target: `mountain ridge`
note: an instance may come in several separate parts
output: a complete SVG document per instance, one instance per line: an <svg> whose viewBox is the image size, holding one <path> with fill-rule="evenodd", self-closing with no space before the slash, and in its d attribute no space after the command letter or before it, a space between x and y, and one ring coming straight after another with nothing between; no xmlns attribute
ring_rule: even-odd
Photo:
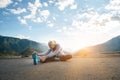
<svg viewBox="0 0 120 80"><path fill-rule="evenodd" d="M36 41L29 40L27 39L23 39L12 37L4 36L0 36L0 54L4 55L5 54L15 54L16 55L21 53L25 51L26 49L31 48L38 51L38 52L42 52L46 50L48 48L45 44L36 42Z"/></svg>
<svg viewBox="0 0 120 80"><path fill-rule="evenodd" d="M118 52L119 54L120 50L120 35L117 36L101 44L96 45L87 47L79 50L79 51L76 52L76 54L89 53L115 53L116 52L117 53Z"/></svg>

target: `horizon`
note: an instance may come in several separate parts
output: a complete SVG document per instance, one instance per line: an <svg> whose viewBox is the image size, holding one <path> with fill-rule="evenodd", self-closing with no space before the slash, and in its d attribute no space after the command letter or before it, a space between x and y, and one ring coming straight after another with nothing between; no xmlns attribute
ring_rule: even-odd
<svg viewBox="0 0 120 80"><path fill-rule="evenodd" d="M85 47L100 44L105 42L119 35L120 35L120 7L120 1L118 0L31 0L27 1L23 0L0 0L0 35L5 36L16 37L22 39L27 39L35 41L42 43L46 43L50 40L54 40L58 42L63 48L68 50L75 51Z"/></svg>
<svg viewBox="0 0 120 80"><path fill-rule="evenodd" d="M102 43L100 43L92 45L87 46L80 48L79 48L75 50L73 50L69 48L64 48L65 51L72 52L73 53L85 48L95 46L101 44L103 44L109 41L109 40L113 40L112 39L117 37L120 36L119 34L118 36L116 36ZM0 35L1 36L5 37L9 37L13 38L22 39L20 40L24 39L36 42L42 44L46 44L44 45L49 46L47 45L48 43L37 42L37 41L29 39L16 37L8 36ZM58 42L58 44L59 44L59 43ZM63 47L63 46L62 45L62 47Z"/></svg>

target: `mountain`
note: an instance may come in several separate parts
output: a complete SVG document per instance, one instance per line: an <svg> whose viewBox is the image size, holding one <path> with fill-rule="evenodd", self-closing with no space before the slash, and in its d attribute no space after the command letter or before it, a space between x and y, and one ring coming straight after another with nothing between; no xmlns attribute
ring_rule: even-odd
<svg viewBox="0 0 120 80"><path fill-rule="evenodd" d="M26 49L22 52L19 54L23 57L27 57L33 53L33 51L34 51L36 50L32 48L28 48Z"/></svg>
<svg viewBox="0 0 120 80"><path fill-rule="evenodd" d="M80 54L85 53L83 54L90 53L116 53L120 52L120 36L116 36L118 37L115 37L104 43L97 45L84 48L78 51L76 54Z"/></svg>
<svg viewBox="0 0 120 80"><path fill-rule="evenodd" d="M48 47L44 44L42 43L40 43L26 39L13 38L13 37L0 36L0 55L20 55L18 54L22 53L30 48L38 51L41 52L45 51Z"/></svg>

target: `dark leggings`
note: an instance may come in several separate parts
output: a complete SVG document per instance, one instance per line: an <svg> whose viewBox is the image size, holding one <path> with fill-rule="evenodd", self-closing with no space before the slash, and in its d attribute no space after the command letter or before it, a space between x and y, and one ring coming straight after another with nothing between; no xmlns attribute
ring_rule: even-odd
<svg viewBox="0 0 120 80"><path fill-rule="evenodd" d="M44 62L42 60L41 63L49 62L54 61L56 60L54 59L55 57L60 58L60 61L65 61L72 58L72 55L62 55L60 56L55 56L47 58Z"/></svg>

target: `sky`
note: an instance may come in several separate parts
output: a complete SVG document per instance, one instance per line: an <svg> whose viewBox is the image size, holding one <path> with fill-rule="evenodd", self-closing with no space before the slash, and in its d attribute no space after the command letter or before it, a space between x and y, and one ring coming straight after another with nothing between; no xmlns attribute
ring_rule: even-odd
<svg viewBox="0 0 120 80"><path fill-rule="evenodd" d="M46 43L50 40L54 40L61 45L64 49L74 51L78 50L85 47L103 43L110 39L119 35L120 35L120 1L118 0L0 0L0 35L7 36L16 37L22 39L28 39L36 41L42 43Z"/></svg>

